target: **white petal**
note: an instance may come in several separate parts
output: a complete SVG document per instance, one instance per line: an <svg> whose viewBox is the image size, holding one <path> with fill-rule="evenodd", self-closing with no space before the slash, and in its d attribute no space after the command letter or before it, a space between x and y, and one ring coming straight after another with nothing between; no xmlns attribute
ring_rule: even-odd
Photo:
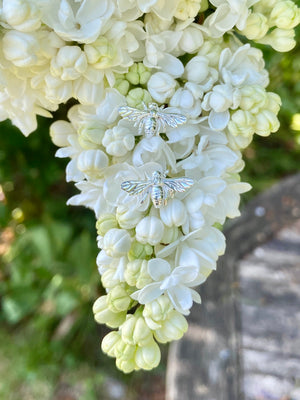
<svg viewBox="0 0 300 400"><path fill-rule="evenodd" d="M211 110L208 120L210 128L213 129L217 130L217 131L225 129L230 119L230 114L228 110L223 112L216 112L213 110Z"/></svg>
<svg viewBox="0 0 300 400"><path fill-rule="evenodd" d="M181 285L177 285L177 286L168 290L167 289L167 293L176 310L177 310L182 313L186 313L192 306L193 302L191 291L190 289L185 286Z"/></svg>
<svg viewBox="0 0 300 400"><path fill-rule="evenodd" d="M160 281L170 274L171 270L170 264L167 261L160 258L154 258L156 259L151 259L148 263L148 272L151 277L154 281Z"/></svg>
<svg viewBox="0 0 300 400"><path fill-rule="evenodd" d="M145 304L150 302L154 300L160 296L163 292L160 288L160 283L155 282L147 285L142 289L135 292L130 297L137 301L141 304Z"/></svg>
<svg viewBox="0 0 300 400"><path fill-rule="evenodd" d="M182 266L176 267L172 273L172 276L177 277L178 277L178 280L182 283L190 283L194 281L197 277L198 276L199 268L197 265L193 266L189 265L191 266Z"/></svg>

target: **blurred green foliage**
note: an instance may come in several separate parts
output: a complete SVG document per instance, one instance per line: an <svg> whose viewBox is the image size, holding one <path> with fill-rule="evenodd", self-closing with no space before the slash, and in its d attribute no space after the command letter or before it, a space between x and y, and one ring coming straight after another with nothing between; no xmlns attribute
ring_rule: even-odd
<svg viewBox="0 0 300 400"><path fill-rule="evenodd" d="M4 362L7 379L0 384L0 399L19 399L23 389L32 398L51 398L51 382L55 382L63 371L70 371L87 362L93 366L100 361L99 339L91 308L94 301L102 292L95 261L97 255L95 223L93 213L83 208L79 210L66 206L66 200L76 191L72 186L65 183L64 169L67 161L53 158L56 150L49 137L49 121L41 120L39 131L26 138L8 123L1 124L0 143L0 182L2 189L2 195L0 203L0 293L2 300L0 318L2 329L0 337L0 351L4 360L0 359L0 372ZM95 382L99 382L101 375L92 373L92 368L88 375L95 376ZM94 399L86 390L84 399ZM38 389L45 392L43 397Z"/></svg>
<svg viewBox="0 0 300 400"><path fill-rule="evenodd" d="M300 27L297 27L296 32L297 45L291 52L285 53L276 53L269 47L263 46L259 47L264 51L264 55L266 62L266 67L270 74L270 83L268 87L268 91L273 91L280 95L282 100L282 106L279 114L279 118L281 125L279 131L266 138L255 135L252 144L244 152L244 158L247 165L241 175L243 181L249 182L253 186L253 190L244 196L248 199L263 190L269 187L283 177L299 172L300 146L300 124L293 124L293 119L296 114L300 113Z"/></svg>
<svg viewBox="0 0 300 400"><path fill-rule="evenodd" d="M0 293L2 301L0 316L2 330L0 334L0 373L6 372L7 379L0 383L0 398L11 400L28 399L53 399L53 388L61 377L70 384L81 383L81 399L88 400L105 399L98 396L106 372L114 370L112 361L102 356L99 347L101 328L96 326L91 311L92 303L102 292L95 261L97 255L94 213L83 208L65 206L66 200L77 191L72 184L66 184L64 171L67 161L55 158L55 146L51 143L48 132L50 121L40 118L38 131L26 138L8 122L0 124ZM270 83L269 90L274 91L282 97L283 105L280 113L281 127L279 132L266 139L256 136L252 144L245 152L246 167L242 174L242 180L252 183L253 189L248 198L271 185L285 176L299 171L300 141L300 127L295 125L291 130L292 119L300 109L300 45L288 54L277 54L270 49L264 49L267 67L270 72ZM299 40L300 32L299 28L296 34Z"/></svg>

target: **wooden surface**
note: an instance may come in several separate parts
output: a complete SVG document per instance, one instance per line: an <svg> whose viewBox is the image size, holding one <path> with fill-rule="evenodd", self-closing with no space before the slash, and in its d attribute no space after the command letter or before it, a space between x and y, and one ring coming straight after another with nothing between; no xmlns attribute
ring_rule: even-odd
<svg viewBox="0 0 300 400"><path fill-rule="evenodd" d="M255 249L252 253L239 263L241 294L240 300L242 325L241 338L242 362L244 373L242 385L246 400L279 399L286 399L300 400L300 218L295 224L279 232L274 239Z"/></svg>
<svg viewBox="0 0 300 400"><path fill-rule="evenodd" d="M240 218L228 225L226 230L227 246L226 254L219 260L217 272L213 273L206 283L199 288L203 301L201 306L195 305L189 318L190 327L184 338L170 346L167 379L166 400L243 400L246 395L246 400L296 400L300 398L282 397L278 390L278 395L271 397L262 390L256 393L251 389L258 386L258 381L269 381L271 386L280 379L280 385L287 385L295 376L285 379L283 372L280 378L277 371L272 370L271 366L278 355L271 348L271 353L263 352L250 343L254 336L260 342L260 349L264 347L263 343L271 344L267 326L263 321L268 317L269 324L278 334L285 335L284 328L288 320L281 320L274 311L278 309L279 296L275 295L280 288L281 280L271 281L268 275L276 275L272 268L274 261L271 256L269 267L261 266L268 261L261 262L256 272L260 283L256 285L255 279L249 279L251 268L249 262L258 267L256 257L260 250L267 258L274 253L279 266L288 265L288 259L291 255L291 248L299 248L290 239L291 227L284 231L283 228L292 226L300 216L300 173L280 183L250 202ZM300 330L298 320L292 318L296 307L288 290L298 270L293 257L293 268L288 268L283 274L291 273L290 280L286 278L285 287L287 297L285 301L286 313L290 315L289 323L292 330ZM252 299L261 299L266 298L274 302L273 313L262 314L261 318L248 303ZM289 371L299 369L299 361L296 356L285 363ZM273 298L270 294L264 296L261 292L265 281L274 288ZM299 347L295 334L293 337L289 336L290 348ZM250 327L261 328L259 339L255 332L250 336ZM255 368L263 365L263 361L271 368L265 372ZM271 241L280 230L285 237L283 243L280 236ZM244 265L240 263L240 259L249 253ZM255 306L263 312L262 304L258 302ZM239 265L242 269L239 277ZM265 242L267 247L261 247ZM281 348L285 346L281 341ZM282 326L278 325L280 319ZM296 354L293 350L292 355Z"/></svg>

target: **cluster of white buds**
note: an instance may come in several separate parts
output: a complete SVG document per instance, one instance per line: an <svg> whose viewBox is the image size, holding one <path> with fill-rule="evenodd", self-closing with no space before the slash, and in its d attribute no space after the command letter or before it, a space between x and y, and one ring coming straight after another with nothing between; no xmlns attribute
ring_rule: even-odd
<svg viewBox="0 0 300 400"><path fill-rule="evenodd" d="M70 99L78 101L68 111L68 121L55 121L50 128L51 139L58 146L57 157L70 157L66 172L66 180L74 182L80 192L67 201L72 205L83 205L93 210L97 220L99 254L97 260L102 283L107 293L94 303L95 320L115 329L103 339L102 350L115 359L117 367L125 372L156 367L161 359L158 344L180 339L187 329L186 318L194 301L200 303L200 297L194 288L203 283L216 267L217 258L225 251L225 240L220 228L226 219L238 216L240 194L250 189L250 185L240 182L239 173L243 167L241 150L248 146L255 134L266 136L278 129L277 115L280 105L280 97L266 90L269 80L261 51L245 42L252 40L272 46L276 51L288 51L295 45L294 29L299 22L299 8L291 0L101 0L0 0L0 120L10 119L26 136L37 128L36 115L51 116L51 112ZM238 39L244 34L243 43Z"/></svg>

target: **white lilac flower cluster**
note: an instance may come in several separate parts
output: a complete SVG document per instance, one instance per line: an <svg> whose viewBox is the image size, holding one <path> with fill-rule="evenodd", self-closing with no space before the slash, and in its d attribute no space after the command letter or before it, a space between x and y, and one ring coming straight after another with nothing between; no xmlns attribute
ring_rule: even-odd
<svg viewBox="0 0 300 400"><path fill-rule="evenodd" d="M194 301L200 303L200 296L193 288L204 282L215 268L218 256L224 253L225 240L220 228L226 219L238 216L240 194L250 189L249 184L240 182L239 173L243 168L241 152L251 141L254 133L265 137L279 128L277 114L281 103L278 95L266 91L268 76L261 51L249 44L249 40L270 45L277 51L288 51L295 45L293 28L299 23L300 13L294 2L287 0L0 0L1 45L0 50L0 120L10 119L26 136L37 128L36 115L50 116L60 104L74 98L77 103L68 110L68 121L57 121L52 124L50 133L54 143L60 147L56 156L70 158L66 171L67 181L73 181L81 193L67 201L73 205L83 205L94 210L97 220L99 254L97 260L102 283L107 292L94 303L95 320L114 329L102 342L103 351L115 358L117 367L127 373L139 369L153 369L160 361L159 343L180 339L187 329L186 317ZM123 182L150 182L156 172L169 181L188 177L194 184L183 191L165 193L164 204L156 208L148 191L142 203L140 197L121 189ZM155 103L168 113L185 116L185 123L170 126L154 135L145 135L133 121L120 115L120 107L132 107L139 116L145 116L150 103Z"/></svg>

